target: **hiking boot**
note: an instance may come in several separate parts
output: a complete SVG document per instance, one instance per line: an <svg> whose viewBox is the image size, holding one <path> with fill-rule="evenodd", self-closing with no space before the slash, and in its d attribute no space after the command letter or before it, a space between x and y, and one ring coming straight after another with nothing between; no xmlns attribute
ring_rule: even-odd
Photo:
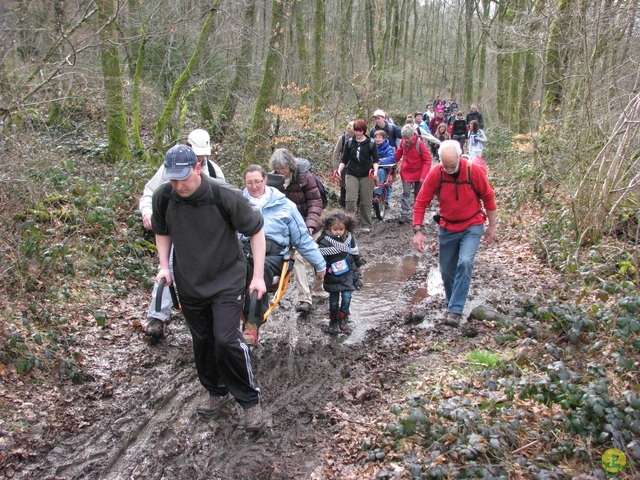
<svg viewBox="0 0 640 480"><path fill-rule="evenodd" d="M340 333L339 320L338 316L332 315L329 316L330 320L328 330L329 333L334 335Z"/></svg>
<svg viewBox="0 0 640 480"><path fill-rule="evenodd" d="M258 342L258 326L254 323L248 322L245 326L243 333L243 337L247 345L256 345Z"/></svg>
<svg viewBox="0 0 640 480"><path fill-rule="evenodd" d="M399 224L403 224L408 223L410 222L410 218L407 216L401 216L399 220Z"/></svg>
<svg viewBox="0 0 640 480"><path fill-rule="evenodd" d="M306 302L300 302L297 306L296 310L299 312L304 313L309 313L311 310L312 306L310 303Z"/></svg>
<svg viewBox="0 0 640 480"><path fill-rule="evenodd" d="M349 314L343 312L339 312L338 318L338 322L339 328L341 332L348 332L349 330L348 324Z"/></svg>
<svg viewBox="0 0 640 480"><path fill-rule="evenodd" d="M361 233L363 233L367 234L371 232L371 229L367 227L363 227L362 229L361 227Z"/></svg>
<svg viewBox="0 0 640 480"><path fill-rule="evenodd" d="M443 323L448 326L455 327L453 328L458 328L460 324L461 319L461 315L456 313L450 312L449 312L446 317Z"/></svg>
<svg viewBox="0 0 640 480"><path fill-rule="evenodd" d="M228 394L223 396L209 396L206 402L196 407L196 412L201 415L212 415L225 405L229 399Z"/></svg>
<svg viewBox="0 0 640 480"><path fill-rule="evenodd" d="M155 318L151 318L147 326L147 334L152 337L158 339L162 337L164 333L164 323L160 320Z"/></svg>
<svg viewBox="0 0 640 480"><path fill-rule="evenodd" d="M260 403L245 410L245 430L251 432L255 432L261 430L264 424L264 420L263 413Z"/></svg>

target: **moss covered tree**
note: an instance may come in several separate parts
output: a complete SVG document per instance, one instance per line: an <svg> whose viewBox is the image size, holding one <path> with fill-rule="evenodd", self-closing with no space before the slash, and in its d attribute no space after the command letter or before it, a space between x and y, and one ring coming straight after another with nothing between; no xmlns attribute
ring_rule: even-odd
<svg viewBox="0 0 640 480"><path fill-rule="evenodd" d="M249 132L243 153L243 165L255 161L255 156L259 146L265 144L268 136L267 109L274 103L275 97L280 80L283 66L282 55L285 32L285 4L280 0L273 0L272 7L271 35L269 41L269 46L262 80L251 120Z"/></svg>
<svg viewBox="0 0 640 480"><path fill-rule="evenodd" d="M126 111L123 93L122 73L118 50L117 34L115 22L115 5L113 0L100 0L96 2L98 9L99 24L104 25L100 33L101 40L100 47L100 56L105 88L105 100L108 143L106 156L108 160L115 161L127 160L131 158L131 153L128 138L126 119Z"/></svg>
<svg viewBox="0 0 640 480"><path fill-rule="evenodd" d="M170 120L176 109L180 98L187 88L192 75L198 66L208 40L214 26L214 17L222 0L215 0L209 11L205 14L205 18L193 53L186 67L180 76L175 82L169 98L161 115L157 123L153 143L153 147L156 152L163 152L165 148L164 141L170 129Z"/></svg>

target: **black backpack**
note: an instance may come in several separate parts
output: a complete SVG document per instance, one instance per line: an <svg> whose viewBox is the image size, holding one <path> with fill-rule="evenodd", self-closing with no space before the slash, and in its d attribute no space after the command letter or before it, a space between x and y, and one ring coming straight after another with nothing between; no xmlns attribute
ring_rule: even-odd
<svg viewBox="0 0 640 480"><path fill-rule="evenodd" d="M315 180L319 191L321 196L322 204L322 208L325 209L328 204L328 199L327 192L326 188L318 176L312 171L312 167L311 163L308 159L300 158L296 158L298 165L298 169L301 174L307 172L311 174Z"/></svg>
<svg viewBox="0 0 640 480"><path fill-rule="evenodd" d="M318 189L319 189L322 201L322 208L324 209L327 207L328 203L328 198L326 189L324 185L320 179L315 173L311 172L310 171L311 174L314 178L317 184Z"/></svg>
<svg viewBox="0 0 640 480"><path fill-rule="evenodd" d="M207 205L215 205L223 218L227 224L231 225L229 212L222 206L219 193L219 185L214 181L209 181L212 194L212 199L198 202L188 202L191 204L196 206ZM166 218L166 213L168 209L170 201L172 200L172 186L170 182L168 182L158 187L163 189L160 207L160 212L163 218ZM179 200L173 199L177 203L186 203Z"/></svg>

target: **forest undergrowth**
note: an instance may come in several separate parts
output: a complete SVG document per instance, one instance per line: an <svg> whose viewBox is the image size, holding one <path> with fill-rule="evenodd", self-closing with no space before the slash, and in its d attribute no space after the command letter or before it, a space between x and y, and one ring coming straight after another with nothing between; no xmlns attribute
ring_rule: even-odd
<svg viewBox="0 0 640 480"><path fill-rule="evenodd" d="M383 403L368 411L366 402L356 401L360 421L340 423L332 440L338 452L327 456L320 478L395 478L605 478L607 473L601 462L603 453L613 448L624 452L627 467L619 472L619 478L639 478L640 468L640 305L637 248L628 238L609 235L597 244L579 248L571 238L570 216L559 198L534 192L536 156L513 144L509 133L494 129L489 149L491 174L500 208L501 235L508 245L527 245L541 263L560 279L555 289L519 301L504 322L476 319L492 331L486 351L449 351L444 345L413 343L407 334L398 349L416 358L437 355L440 360L428 373L409 372ZM136 161L115 165L102 162L103 139L87 130L72 136L44 133L28 144L15 136L2 139L2 154L8 159L0 168L1 203L0 272L0 473L19 472L20 461L35 461L55 443L56 435L74 423L72 415L53 415L41 423L43 409L59 412L67 391L94 382L82 359L88 343L100 342L100 330L117 321L129 295L149 291L157 268L153 236L143 231L137 207L138 193L157 167ZM319 137L295 144L299 156L326 159L315 162L318 175L329 180L332 141ZM219 158L226 172L236 169L229 153ZM222 145L221 151L240 151L240 145Z"/></svg>

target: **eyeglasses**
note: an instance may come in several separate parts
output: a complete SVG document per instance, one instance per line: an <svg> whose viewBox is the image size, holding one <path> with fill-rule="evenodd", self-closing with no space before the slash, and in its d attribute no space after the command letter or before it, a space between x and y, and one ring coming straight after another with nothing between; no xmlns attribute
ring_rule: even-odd
<svg viewBox="0 0 640 480"><path fill-rule="evenodd" d="M247 187L258 186L264 182L264 179L261 180L251 181L244 182Z"/></svg>

